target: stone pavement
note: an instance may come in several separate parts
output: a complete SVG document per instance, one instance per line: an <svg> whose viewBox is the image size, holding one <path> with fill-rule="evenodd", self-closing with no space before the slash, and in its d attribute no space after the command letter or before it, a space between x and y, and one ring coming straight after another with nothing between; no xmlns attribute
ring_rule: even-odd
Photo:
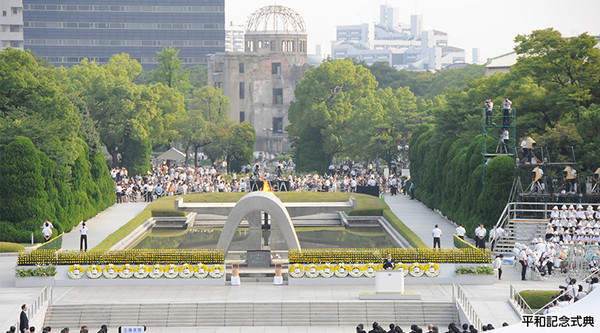
<svg viewBox="0 0 600 333"><path fill-rule="evenodd" d="M126 202L128 203L115 204L101 212L86 222L88 230L88 250L93 248L113 232L142 212L149 203L143 202ZM79 231L81 223L73 228L70 232L64 234L63 237L62 249L80 249L80 235Z"/></svg>
<svg viewBox="0 0 600 333"><path fill-rule="evenodd" d="M454 248L453 235L457 226L452 222L447 219L440 214L432 210L416 199L411 201L409 195L403 195L391 196L387 193L383 198L394 214L399 218L416 234L420 237L427 246L432 247L433 245L432 231L436 223L442 231L441 244L441 248ZM474 239L464 238L471 244L475 244Z"/></svg>

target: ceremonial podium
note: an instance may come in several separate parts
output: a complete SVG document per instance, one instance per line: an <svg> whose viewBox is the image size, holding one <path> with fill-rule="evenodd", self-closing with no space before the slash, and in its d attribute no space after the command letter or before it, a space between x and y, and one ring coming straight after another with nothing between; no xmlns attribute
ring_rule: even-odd
<svg viewBox="0 0 600 333"><path fill-rule="evenodd" d="M421 300L421 297L419 293L407 293L404 289L404 272L402 268L398 270L380 270L376 272L375 279L375 292L361 292L359 295L359 299L364 300Z"/></svg>

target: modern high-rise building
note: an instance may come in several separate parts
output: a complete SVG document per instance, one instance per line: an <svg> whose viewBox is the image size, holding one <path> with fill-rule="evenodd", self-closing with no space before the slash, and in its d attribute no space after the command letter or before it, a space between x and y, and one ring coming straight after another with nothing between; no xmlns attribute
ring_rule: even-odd
<svg viewBox="0 0 600 333"><path fill-rule="evenodd" d="M397 8L391 8L383 4L380 9L380 18L379 23L367 23L356 25L338 26L336 40L332 44L332 59L338 59L353 58L371 65L376 62L385 62L399 69L420 70L438 70L453 65L465 63L465 53L463 49L448 45L448 33L436 30L426 31L422 30L422 17L418 15L411 15L411 25L400 23L398 17L399 12Z"/></svg>
<svg viewBox="0 0 600 333"><path fill-rule="evenodd" d="M2 0L0 3L0 50L10 47L23 50L23 11L22 0Z"/></svg>
<svg viewBox="0 0 600 333"><path fill-rule="evenodd" d="M289 153L291 148L285 128L288 124L288 109L294 98L295 87L310 66L307 62L307 37L305 24L301 16L290 8L274 5L261 8L249 16L245 29L242 52L221 52L207 56L208 84L223 89L223 94L229 97L231 102L230 119L241 122L247 121L254 127L256 134L255 151L271 153Z"/></svg>
<svg viewBox="0 0 600 333"><path fill-rule="evenodd" d="M30 49L38 56L45 59L58 66L73 66L85 58L101 64L107 63L114 54L127 53L133 58L138 60L146 69L154 67L156 52L170 46L180 50L179 56L184 65L193 65L206 64L206 54L224 51L225 30L224 23L224 0L172 0L166 1L144 0L22 0L23 6L24 42L25 49Z"/></svg>

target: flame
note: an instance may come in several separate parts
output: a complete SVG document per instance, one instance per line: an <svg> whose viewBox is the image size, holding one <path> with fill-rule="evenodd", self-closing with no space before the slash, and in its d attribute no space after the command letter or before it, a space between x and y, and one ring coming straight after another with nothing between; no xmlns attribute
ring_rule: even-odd
<svg viewBox="0 0 600 333"><path fill-rule="evenodd" d="M274 194L274 192L270 186L269 182L267 180L263 179L262 178L263 182L263 186L260 191L272 193Z"/></svg>

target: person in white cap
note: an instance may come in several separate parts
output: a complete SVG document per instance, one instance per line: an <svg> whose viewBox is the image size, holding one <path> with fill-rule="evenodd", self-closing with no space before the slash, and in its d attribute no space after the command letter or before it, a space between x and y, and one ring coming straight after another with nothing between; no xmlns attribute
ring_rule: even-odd
<svg viewBox="0 0 600 333"><path fill-rule="evenodd" d="M563 218L569 219L568 218L568 213L567 206L563 204L561 207L560 213L560 217Z"/></svg>
<svg viewBox="0 0 600 333"><path fill-rule="evenodd" d="M579 220L583 219L585 215L584 212L582 204L578 205L577 210L575 213L576 219Z"/></svg>
<svg viewBox="0 0 600 333"><path fill-rule="evenodd" d="M554 206L550 215L551 219L560 218L560 214L558 210L558 207L556 206Z"/></svg>
<svg viewBox="0 0 600 333"><path fill-rule="evenodd" d="M596 220L600 220L600 205L598 205L597 210L594 215L594 217Z"/></svg>
<svg viewBox="0 0 600 333"><path fill-rule="evenodd" d="M575 209L573 205L570 205L568 211L568 218L574 217L576 216Z"/></svg>

